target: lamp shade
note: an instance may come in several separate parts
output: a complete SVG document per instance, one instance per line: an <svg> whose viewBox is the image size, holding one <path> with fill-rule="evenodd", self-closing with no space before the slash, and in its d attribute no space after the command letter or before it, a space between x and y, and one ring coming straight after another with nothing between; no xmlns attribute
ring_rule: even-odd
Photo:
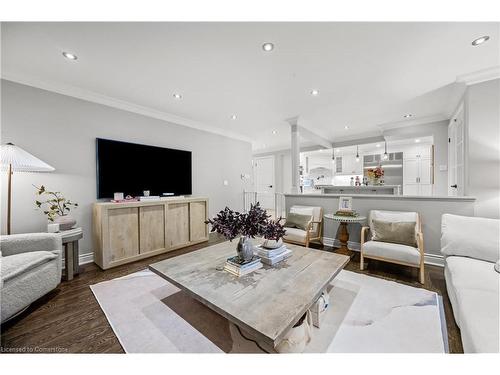
<svg viewBox="0 0 500 375"><path fill-rule="evenodd" d="M19 147L11 143L8 143L0 146L0 157L2 170L7 170L10 164L12 167L12 171L23 172L50 172L56 169Z"/></svg>

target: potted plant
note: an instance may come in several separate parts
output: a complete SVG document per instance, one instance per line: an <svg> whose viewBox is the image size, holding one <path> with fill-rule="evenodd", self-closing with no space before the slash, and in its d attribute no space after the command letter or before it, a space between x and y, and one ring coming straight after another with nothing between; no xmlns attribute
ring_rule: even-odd
<svg viewBox="0 0 500 375"><path fill-rule="evenodd" d="M216 217L205 222L212 225L211 232L216 232L223 235L231 241L239 235L240 237L237 247L237 254L241 260L247 261L253 259L253 246L250 240L258 236L267 236L266 239L278 241L284 234L283 226L277 221L273 221L269 220L270 217L257 201L256 205L252 205L248 213L240 213L232 210L227 207L218 213ZM281 232L279 229L281 226Z"/></svg>
<svg viewBox="0 0 500 375"><path fill-rule="evenodd" d="M264 228L263 227L262 235L265 241L262 246L269 249L274 249L280 247L283 243L282 238L286 232L283 225L281 222L283 218L281 217L275 220L269 220Z"/></svg>
<svg viewBox="0 0 500 375"><path fill-rule="evenodd" d="M37 196L44 196L44 200L36 200L35 203L38 209L43 210L43 212L47 217L50 222L58 223L60 230L69 230L76 224L76 220L68 215L72 208L78 207L78 203L72 202L62 196L61 192L57 192L49 191L42 185L38 187L34 185L37 190Z"/></svg>

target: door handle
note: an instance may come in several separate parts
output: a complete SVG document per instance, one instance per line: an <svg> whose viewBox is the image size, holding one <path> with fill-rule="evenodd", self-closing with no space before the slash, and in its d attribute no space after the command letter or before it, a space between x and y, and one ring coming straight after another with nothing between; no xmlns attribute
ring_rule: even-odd
<svg viewBox="0 0 500 375"><path fill-rule="evenodd" d="M457 184L455 184L453 185L449 186L453 188L458 188Z"/></svg>
<svg viewBox="0 0 500 375"><path fill-rule="evenodd" d="M273 185L270 185L267 187L272 188L273 188Z"/></svg>

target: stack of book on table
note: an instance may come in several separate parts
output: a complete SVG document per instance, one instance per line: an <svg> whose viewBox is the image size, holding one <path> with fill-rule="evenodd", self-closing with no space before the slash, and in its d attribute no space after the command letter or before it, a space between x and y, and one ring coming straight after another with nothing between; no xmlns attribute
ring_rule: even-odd
<svg viewBox="0 0 500 375"><path fill-rule="evenodd" d="M241 260L237 255L232 257L228 258L224 267L224 270L239 277L245 275L258 269L262 267L262 263L260 257L254 256L251 260L245 261Z"/></svg>
<svg viewBox="0 0 500 375"><path fill-rule="evenodd" d="M359 214L354 210L339 210L334 214L337 216L355 217L359 216Z"/></svg>
<svg viewBox="0 0 500 375"><path fill-rule="evenodd" d="M284 260L292 255L292 251L287 248L285 244L277 248L272 249L268 249L260 245L256 247L256 255L260 258L262 262L268 265L273 265Z"/></svg>

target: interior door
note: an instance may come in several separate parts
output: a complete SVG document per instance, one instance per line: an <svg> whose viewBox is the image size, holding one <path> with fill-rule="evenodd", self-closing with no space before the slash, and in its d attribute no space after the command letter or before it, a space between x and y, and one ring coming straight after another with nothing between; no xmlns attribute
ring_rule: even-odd
<svg viewBox="0 0 500 375"><path fill-rule="evenodd" d="M257 199L263 208L271 210L274 209L275 187L275 165L274 156L258 157L254 161L254 182L255 190L257 193Z"/></svg>
<svg viewBox="0 0 500 375"><path fill-rule="evenodd" d="M465 181L464 172L465 159L464 154L464 116L463 107L460 107L456 115L451 120L448 129L448 196L464 196L464 185Z"/></svg>

